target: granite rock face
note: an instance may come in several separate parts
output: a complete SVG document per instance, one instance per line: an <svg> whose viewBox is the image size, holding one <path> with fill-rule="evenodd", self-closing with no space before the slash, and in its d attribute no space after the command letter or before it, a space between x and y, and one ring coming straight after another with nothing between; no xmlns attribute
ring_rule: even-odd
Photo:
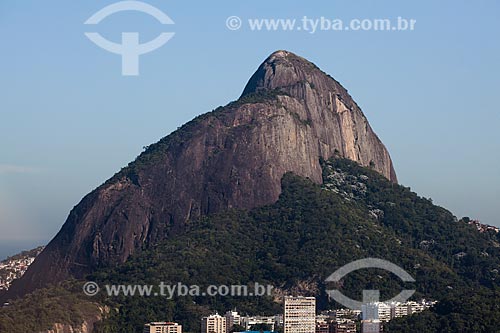
<svg viewBox="0 0 500 333"><path fill-rule="evenodd" d="M175 132L149 147L132 163L88 195L74 208L60 231L30 267L22 279L14 283L4 299L19 296L40 287L72 277L80 278L100 267L124 262L135 251L181 232L189 219L231 208L247 209L275 202L280 194L282 176L289 171L319 183L323 182L320 158L326 159L336 156L348 158L373 168L392 181L397 181L389 153L371 128L363 113L343 87L308 61L287 51L276 51L262 64L251 78L239 100L194 119Z"/></svg>

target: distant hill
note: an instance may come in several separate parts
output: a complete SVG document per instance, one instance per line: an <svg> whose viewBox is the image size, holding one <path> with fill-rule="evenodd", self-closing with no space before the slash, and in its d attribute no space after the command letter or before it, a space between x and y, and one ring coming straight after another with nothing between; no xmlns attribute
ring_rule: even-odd
<svg viewBox="0 0 500 333"><path fill-rule="evenodd" d="M7 263L5 262L16 260L30 258L35 258L42 252L45 247L46 246L39 246L35 248L30 250L26 250L14 255L8 257L4 260L0 261L0 263Z"/></svg>
<svg viewBox="0 0 500 333"><path fill-rule="evenodd" d="M23 251L20 253L9 257L4 260L0 261L0 293L8 290L13 281L22 277L29 267L33 262L38 255L44 250L44 246L40 246L36 248L31 250Z"/></svg>

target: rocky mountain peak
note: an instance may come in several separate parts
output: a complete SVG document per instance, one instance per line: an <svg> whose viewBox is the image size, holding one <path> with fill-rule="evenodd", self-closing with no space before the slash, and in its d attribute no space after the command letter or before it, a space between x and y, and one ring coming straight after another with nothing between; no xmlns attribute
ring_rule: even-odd
<svg viewBox="0 0 500 333"><path fill-rule="evenodd" d="M263 62L251 78L244 90L242 96L257 92L268 90L285 89L298 84L307 82L317 73L313 73L320 70L316 66L307 60L288 51L281 50L273 53Z"/></svg>
<svg viewBox="0 0 500 333"><path fill-rule="evenodd" d="M365 166L371 166L392 181L397 182L397 178L387 151L376 135L371 129L367 119L360 108L342 85L311 62L289 51L280 50L271 54L259 67L247 84L243 92L242 97L257 93L271 92L284 94L302 104L302 109L296 112L301 116L300 118L308 123L319 138L320 144L320 156L331 156L334 152L341 156L356 161ZM286 105L286 98L282 98L282 104Z"/></svg>

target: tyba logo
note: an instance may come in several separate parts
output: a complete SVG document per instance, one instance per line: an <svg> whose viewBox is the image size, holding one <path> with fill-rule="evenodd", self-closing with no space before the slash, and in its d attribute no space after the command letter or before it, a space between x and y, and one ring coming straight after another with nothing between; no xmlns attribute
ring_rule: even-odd
<svg viewBox="0 0 500 333"><path fill-rule="evenodd" d="M161 47L171 39L176 34L171 32L163 32L153 40L143 44L139 43L139 32L123 32L121 44L115 43L108 40L103 37L98 33L94 32L86 32L85 35L93 42L100 47L112 53L118 54L122 56L122 75L127 76L135 76L139 75L139 56L153 51ZM157 8L143 2L135 1L121 1L108 6L102 9L89 18L85 23L87 25L97 25L105 18L113 14L124 11L136 11L148 14L156 19L162 24L174 24L173 20Z"/></svg>

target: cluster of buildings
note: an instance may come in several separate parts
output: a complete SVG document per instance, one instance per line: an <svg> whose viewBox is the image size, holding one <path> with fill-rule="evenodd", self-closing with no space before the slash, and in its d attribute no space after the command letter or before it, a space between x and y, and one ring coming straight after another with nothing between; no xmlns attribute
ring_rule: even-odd
<svg viewBox="0 0 500 333"><path fill-rule="evenodd" d="M361 311L354 311L345 309L332 311L326 311L319 315L316 314L316 301L315 297L298 297L288 296L284 298L284 309L283 314L279 314L272 316L241 316L237 311L229 311L223 316L216 314L202 318L201 333L227 333L235 331L235 326L241 329L243 333L257 332L262 329L265 332L272 332L279 331L285 333L356 333L356 321L358 321ZM219 328L219 330L211 330L215 328Z"/></svg>
<svg viewBox="0 0 500 333"><path fill-rule="evenodd" d="M421 312L436 304L436 301L431 301L421 300L420 302L410 301L403 303L399 303L395 302L391 303L377 302L369 303L362 306L361 323L361 333L378 333L382 331L384 324L395 318L406 316Z"/></svg>
<svg viewBox="0 0 500 333"><path fill-rule="evenodd" d="M36 257L44 248L41 247L34 250L30 251L24 253L5 260L0 262L0 291L9 289L10 285L11 285L13 280L18 279L23 275L35 259Z"/></svg>
<svg viewBox="0 0 500 333"><path fill-rule="evenodd" d="M480 233L489 232L487 231L492 231L496 233L498 233L500 232L500 228L493 226L485 224L482 224L480 221L476 220L471 220L467 223L470 225L471 225L475 226Z"/></svg>
<svg viewBox="0 0 500 333"><path fill-rule="evenodd" d="M276 328L283 325L283 315L267 316L241 316L237 311L229 311L224 315L214 314L209 316L203 317L201 321L201 333L228 333L234 331L237 326L241 332L253 332L252 329L256 327L265 328L264 332L274 332Z"/></svg>
<svg viewBox="0 0 500 333"><path fill-rule="evenodd" d="M284 333L356 333L359 326L362 333L382 333L383 325L392 319L417 313L429 308L436 303L423 300L419 302L410 301L403 303L389 303L377 302L365 304L361 311L344 309L324 311L316 315L316 297L286 296L284 300L284 313L272 316L242 316L236 311L228 311L223 316L217 313L201 318L201 333L221 333L240 332L245 333L258 332L271 333L277 331ZM182 333L182 326L176 323L168 322L145 324L144 333Z"/></svg>
<svg viewBox="0 0 500 333"><path fill-rule="evenodd" d="M359 322L361 311L358 310L340 309L338 310L333 310L325 311L320 314L316 316L316 326L315 333L357 333L357 322Z"/></svg>

